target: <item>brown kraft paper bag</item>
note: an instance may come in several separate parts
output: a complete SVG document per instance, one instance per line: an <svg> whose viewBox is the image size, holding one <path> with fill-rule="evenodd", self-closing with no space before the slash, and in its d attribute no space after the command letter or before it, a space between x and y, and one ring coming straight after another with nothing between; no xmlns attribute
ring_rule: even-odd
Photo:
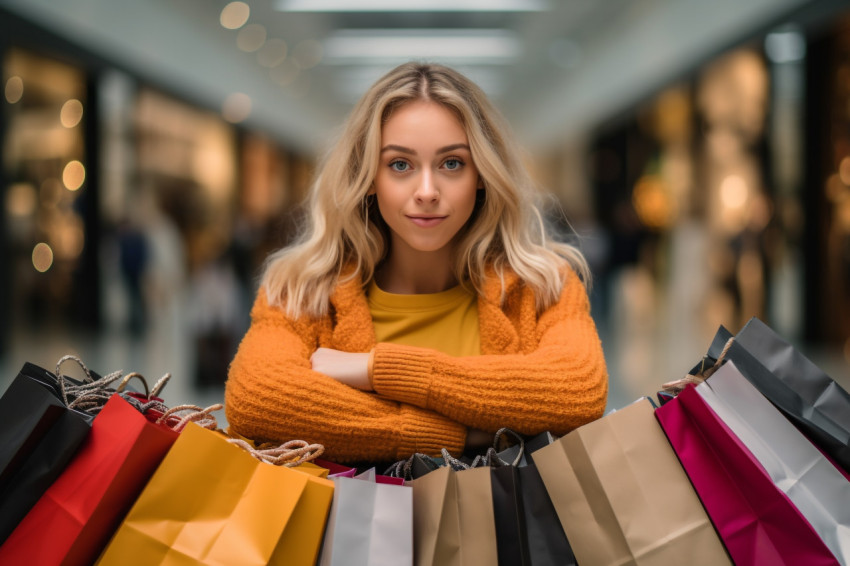
<svg viewBox="0 0 850 566"><path fill-rule="evenodd" d="M657 421L650 400L644 399L575 430L554 443L535 452L534 459L579 564L586 565L652 566L680 565L701 566L732 564L724 547Z"/></svg>

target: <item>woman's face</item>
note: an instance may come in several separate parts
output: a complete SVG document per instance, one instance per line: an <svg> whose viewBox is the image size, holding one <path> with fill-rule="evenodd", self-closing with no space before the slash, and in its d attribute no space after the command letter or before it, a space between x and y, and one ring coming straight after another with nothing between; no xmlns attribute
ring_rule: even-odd
<svg viewBox="0 0 850 566"><path fill-rule="evenodd" d="M396 109L382 127L381 150L378 172L375 181L375 191L380 212L391 231L393 254L404 253L450 251L455 237L472 215L476 199L476 191L479 185L479 174L472 160L467 135L459 120L451 111L433 101L412 101Z"/></svg>

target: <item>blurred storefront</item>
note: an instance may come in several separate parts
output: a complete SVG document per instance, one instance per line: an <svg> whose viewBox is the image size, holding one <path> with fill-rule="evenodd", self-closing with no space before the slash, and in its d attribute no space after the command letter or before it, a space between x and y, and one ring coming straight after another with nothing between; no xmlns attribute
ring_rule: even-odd
<svg viewBox="0 0 850 566"><path fill-rule="evenodd" d="M92 95L86 74L79 68L21 49L10 49L2 57L5 101L3 146L4 210L4 273L15 274L6 280L6 294L4 298L10 319L36 328L72 322L82 328L95 328L99 325L97 240L101 223L97 213L96 154L91 145L91 123L88 116Z"/></svg>
<svg viewBox="0 0 850 566"><path fill-rule="evenodd" d="M806 29L791 22L754 37L751 42L716 57L596 131L590 138L584 153L595 227L589 245L595 259L594 307L606 337L612 370L636 395L659 382L658 375L673 375L693 365L693 344L707 344L720 324L735 332L753 316L761 318L790 340L807 343L815 351L843 352L839 367L845 374L850 358L850 143L850 16Z"/></svg>
<svg viewBox="0 0 850 566"><path fill-rule="evenodd" d="M261 133L240 128L238 103L222 109L205 109L116 68L103 59L80 51L22 21L4 21L5 41L0 46L4 95L0 132L3 158L0 173L3 208L0 218L0 280L0 355L14 342L12 334L27 336L30 342L49 341L54 337L120 335L141 350L136 357L171 360L186 357L195 386L222 386L228 364L245 329L259 271L266 254L292 236L313 163Z"/></svg>

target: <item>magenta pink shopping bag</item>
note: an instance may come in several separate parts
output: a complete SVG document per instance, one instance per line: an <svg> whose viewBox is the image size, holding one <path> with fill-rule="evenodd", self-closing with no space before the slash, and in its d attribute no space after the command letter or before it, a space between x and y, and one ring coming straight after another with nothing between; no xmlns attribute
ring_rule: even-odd
<svg viewBox="0 0 850 566"><path fill-rule="evenodd" d="M655 414L692 483L717 531L736 565L837 565L838 561L790 500L775 485L765 470L735 435L711 409L697 392L692 384L657 410Z"/></svg>

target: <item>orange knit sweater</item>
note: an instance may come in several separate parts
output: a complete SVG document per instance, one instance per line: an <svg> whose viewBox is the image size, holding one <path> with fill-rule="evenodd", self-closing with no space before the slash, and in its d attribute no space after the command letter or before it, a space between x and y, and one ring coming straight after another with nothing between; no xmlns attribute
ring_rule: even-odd
<svg viewBox="0 0 850 566"><path fill-rule="evenodd" d="M607 398L607 373L599 338L590 314L586 290L575 274L570 271L559 301L538 316L532 291L513 273L506 273L504 297L498 276L489 277L478 300L481 356L454 357L429 349L386 343L377 344L362 282L356 279L338 285L331 297L331 314L320 318L289 319L280 308L270 306L262 288L251 311L252 323L231 365L225 394L226 416L233 431L255 440L280 442L297 438L325 445L325 458L340 462L397 460L418 452L437 454L443 446L456 455L463 450L468 427L494 432L503 426L525 435L548 430L560 435L602 416ZM311 369L310 356L319 346L352 352L374 351L373 394L356 390Z"/></svg>

